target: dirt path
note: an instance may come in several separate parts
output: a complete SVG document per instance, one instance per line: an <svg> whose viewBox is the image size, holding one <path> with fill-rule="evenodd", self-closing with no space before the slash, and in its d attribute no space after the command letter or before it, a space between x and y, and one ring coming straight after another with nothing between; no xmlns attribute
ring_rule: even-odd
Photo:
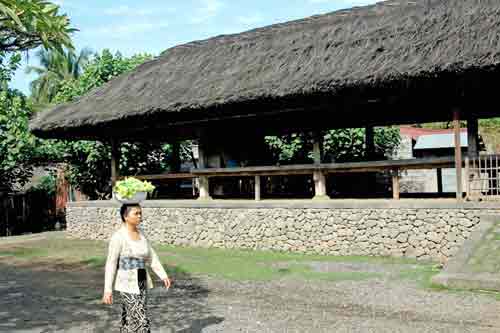
<svg viewBox="0 0 500 333"><path fill-rule="evenodd" d="M408 281L378 278L362 281L349 281L335 282L321 281L307 282L289 279L267 282L236 282L203 278L190 278L176 282L175 287L167 292L159 288L153 290L150 299L150 309L154 328L153 332L479 332L500 332L500 301L485 295L428 291L420 288ZM0 331L9 332L118 332L119 305L109 307L99 304L102 287L102 273L86 270L45 266L16 266L0 257Z"/></svg>

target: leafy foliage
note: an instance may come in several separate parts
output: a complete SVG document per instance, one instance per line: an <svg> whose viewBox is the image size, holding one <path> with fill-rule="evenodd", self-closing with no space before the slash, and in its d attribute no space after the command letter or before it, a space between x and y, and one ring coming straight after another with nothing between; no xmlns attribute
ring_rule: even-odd
<svg viewBox="0 0 500 333"><path fill-rule="evenodd" d="M135 55L129 58L124 57L119 53L113 54L108 50L103 50L101 54L96 54L86 66L81 76L76 79L70 79L63 81L55 97L54 102L59 103L71 101L83 95L92 89L100 86L115 77L125 72L127 72L146 61L152 59L152 56L148 54L141 54Z"/></svg>
<svg viewBox="0 0 500 333"><path fill-rule="evenodd" d="M345 162L348 161L359 161L367 159L365 143L365 129L359 128L349 128L347 129L338 129L326 131L323 135L323 152L325 161ZM266 141L274 154L275 162L284 163L309 163L313 161L312 150L312 140L305 134L293 134L284 136L270 136L266 137ZM375 158L391 157L399 145L400 141L399 129L396 127L383 127L374 129Z"/></svg>
<svg viewBox="0 0 500 333"><path fill-rule="evenodd" d="M26 73L34 73L39 76L31 83L31 98L33 103L39 107L43 107L52 102L59 89L61 82L68 80L77 79L80 75L84 66L88 61L91 54L90 49L83 49L78 55L71 51L61 52L53 50L49 51L41 49L36 53L41 66L27 66Z"/></svg>
<svg viewBox="0 0 500 333"><path fill-rule="evenodd" d="M28 126L31 110L27 105L25 96L21 92L9 88L8 85L13 74L19 65L20 57L16 55L7 59L4 57L0 57L0 76L1 80L0 101L0 184L12 190L16 184L22 185L27 182L32 175L32 162L37 158L35 149L36 143L36 138L29 131Z"/></svg>
<svg viewBox="0 0 500 333"><path fill-rule="evenodd" d="M47 49L54 49L62 52L64 48L72 49L73 47L70 34L77 30L70 27L70 22L67 16L59 13L59 7L51 2L42 0L0 0L0 52L15 52L28 50L41 46Z"/></svg>
<svg viewBox="0 0 500 333"><path fill-rule="evenodd" d="M57 184L57 179L56 175L52 174L41 177L39 184L30 189L33 191L38 191L47 195L51 196L56 194Z"/></svg>
<svg viewBox="0 0 500 333"><path fill-rule="evenodd" d="M92 199L100 199L109 198L111 194L110 174L111 154L109 144L100 142L88 141L74 141L46 140L47 144L40 148L45 156L52 156L52 160L63 160L69 163L68 176L69 182L78 188ZM53 101L59 103L72 101L117 76L134 68L145 61L151 59L151 55L146 54L133 56L129 58L124 57L119 53L113 54L105 49L101 54L96 54L84 68L83 73L77 78L71 78L60 82ZM168 167L171 150L170 146L157 142L152 143L144 142L140 143L121 143L120 175L132 175L164 172Z"/></svg>

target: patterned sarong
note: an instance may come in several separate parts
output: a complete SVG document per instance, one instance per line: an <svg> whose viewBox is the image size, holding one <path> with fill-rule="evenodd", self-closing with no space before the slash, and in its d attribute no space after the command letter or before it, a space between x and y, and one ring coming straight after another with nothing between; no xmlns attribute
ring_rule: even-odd
<svg viewBox="0 0 500 333"><path fill-rule="evenodd" d="M150 321L147 314L147 297L146 274L146 269L138 269L138 277L140 294L120 292L122 308L122 316L120 333L150 333Z"/></svg>

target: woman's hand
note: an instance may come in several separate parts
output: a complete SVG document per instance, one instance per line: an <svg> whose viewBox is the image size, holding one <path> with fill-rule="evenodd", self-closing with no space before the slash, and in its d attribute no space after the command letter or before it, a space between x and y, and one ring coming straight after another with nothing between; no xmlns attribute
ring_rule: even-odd
<svg viewBox="0 0 500 333"><path fill-rule="evenodd" d="M102 299L102 301L104 304L111 305L113 302L113 298L112 293L104 293L104 295Z"/></svg>
<svg viewBox="0 0 500 333"><path fill-rule="evenodd" d="M166 289L168 290L170 288L171 284L171 282L169 278L168 277L163 280L163 281Z"/></svg>

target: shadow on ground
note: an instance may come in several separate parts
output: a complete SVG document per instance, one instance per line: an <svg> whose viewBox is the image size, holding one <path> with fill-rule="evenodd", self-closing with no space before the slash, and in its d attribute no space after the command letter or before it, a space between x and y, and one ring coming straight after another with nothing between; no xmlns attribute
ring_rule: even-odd
<svg viewBox="0 0 500 333"><path fill-rule="evenodd" d="M112 307L101 304L103 277L101 272L90 270L57 271L46 267L17 267L0 262L0 331L11 332L119 332L120 305L117 301ZM150 291L149 304L149 311L153 326L153 332L201 332L205 327L223 322L224 318L212 315L207 302L209 291L199 280L184 273L175 277L175 285L168 291L159 287ZM115 300L119 299L115 293Z"/></svg>

